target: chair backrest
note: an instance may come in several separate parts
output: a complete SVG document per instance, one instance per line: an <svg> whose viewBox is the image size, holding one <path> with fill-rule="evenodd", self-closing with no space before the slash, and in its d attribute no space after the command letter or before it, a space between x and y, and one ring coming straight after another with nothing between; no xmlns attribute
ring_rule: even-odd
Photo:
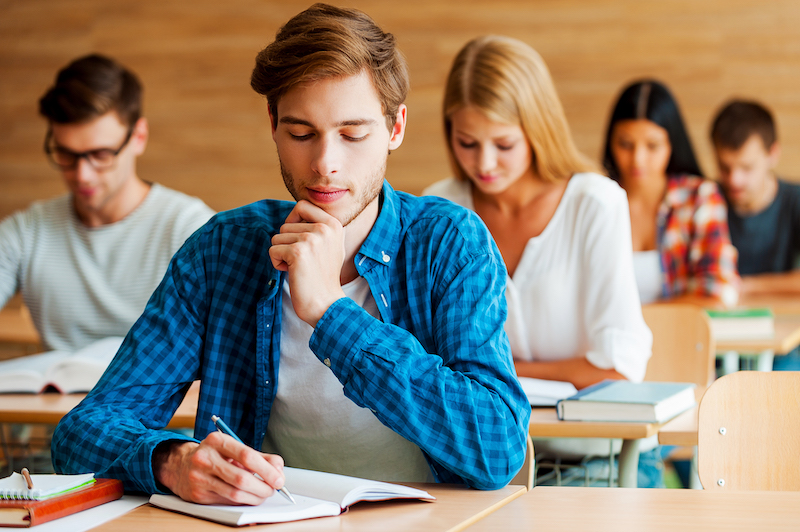
<svg viewBox="0 0 800 532"><path fill-rule="evenodd" d="M533 487L535 465L534 462L535 458L533 443L530 435L527 436L527 442L526 457L522 467L515 477L511 480L510 485L525 485L529 492Z"/></svg>
<svg viewBox="0 0 800 532"><path fill-rule="evenodd" d="M648 363L645 380L667 382L689 382L697 384L696 395L698 402L715 377L715 345L709 320L704 310L696 306L687 304L658 303L643 306L642 310L644 318L653 335L653 343L652 356Z"/></svg>
<svg viewBox="0 0 800 532"><path fill-rule="evenodd" d="M701 482L705 490L773 490L800 491L800 372L767 372L741 371L719 378L707 391L700 404L698 428L698 471Z"/></svg>

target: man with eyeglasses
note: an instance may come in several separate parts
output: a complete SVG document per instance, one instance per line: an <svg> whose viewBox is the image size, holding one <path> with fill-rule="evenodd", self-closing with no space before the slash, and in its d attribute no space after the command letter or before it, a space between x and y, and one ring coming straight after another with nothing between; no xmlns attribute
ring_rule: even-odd
<svg viewBox="0 0 800 532"><path fill-rule="evenodd" d="M145 151L149 128L141 113L141 84L133 73L106 56L90 55L75 60L59 72L53 85L40 100L40 114L49 121L44 148L49 161L61 174L69 191L68 195L36 203L0 222L0 306L20 290L46 348L73 351L107 336L124 336L138 317L166 271L170 258L190 235L214 214L200 199L142 180L136 172L136 158Z"/></svg>

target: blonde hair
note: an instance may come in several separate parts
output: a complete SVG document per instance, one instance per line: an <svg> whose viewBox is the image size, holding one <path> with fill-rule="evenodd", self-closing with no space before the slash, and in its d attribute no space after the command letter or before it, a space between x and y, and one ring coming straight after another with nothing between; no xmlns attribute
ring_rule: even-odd
<svg viewBox="0 0 800 532"><path fill-rule="evenodd" d="M455 59L447 79L443 105L444 125L450 163L456 176L462 179L468 178L455 158L452 145L452 114L467 106L472 106L484 113L490 120L520 125L532 150L532 166L538 176L547 181L565 179L578 172L597 171L596 167L578 151L571 136L564 112L548 70L540 55L531 47L516 39L500 36L484 36L474 39L465 45Z"/></svg>

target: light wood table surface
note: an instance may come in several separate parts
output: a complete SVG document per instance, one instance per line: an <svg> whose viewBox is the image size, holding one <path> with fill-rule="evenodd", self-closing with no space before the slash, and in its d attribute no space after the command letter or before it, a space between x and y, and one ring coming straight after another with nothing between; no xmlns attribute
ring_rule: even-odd
<svg viewBox="0 0 800 532"><path fill-rule="evenodd" d="M661 426L658 433L658 440L660 444L665 445L688 446L696 446L698 441L698 407L697 406L679 415Z"/></svg>
<svg viewBox="0 0 800 532"><path fill-rule="evenodd" d="M38 423L55 424L84 398L86 394L71 394L46 393L42 394L0 394L0 423ZM172 428L193 428L199 395L199 386L196 382L189 390L168 426Z"/></svg>
<svg viewBox="0 0 800 532"><path fill-rule="evenodd" d="M777 315L792 315L790 314L800 315L800 294L771 293L754 295L745 295L741 296L738 302L738 306L750 308L769 308Z"/></svg>
<svg viewBox="0 0 800 532"><path fill-rule="evenodd" d="M656 423L613 422L606 422L562 421L558 419L555 408L533 408L530 422L529 433L533 439L542 438L589 438L622 439L622 447L619 457L619 487L637 487L639 446L640 440L656 435L662 426Z"/></svg>
<svg viewBox="0 0 800 532"><path fill-rule="evenodd" d="M574 487L535 487L532 491L482 520L470 528L470 532L524 531L597 532L613 531L686 532L717 530L725 532L767 530L771 532L782 531L797 531L800 526L800 492L691 490L671 489L617 489Z"/></svg>
<svg viewBox="0 0 800 532"><path fill-rule="evenodd" d="M526 490L524 486L509 486L493 491L480 491L452 485L422 484L407 484L426 490L438 499L434 502L412 501L395 501L358 503L341 516L249 527L245 530L262 530L272 532L337 531L357 532L442 531L456 532L464 529L524 494ZM180 532L230 531L234 528L146 505L92 530L96 532L141 532L142 530Z"/></svg>

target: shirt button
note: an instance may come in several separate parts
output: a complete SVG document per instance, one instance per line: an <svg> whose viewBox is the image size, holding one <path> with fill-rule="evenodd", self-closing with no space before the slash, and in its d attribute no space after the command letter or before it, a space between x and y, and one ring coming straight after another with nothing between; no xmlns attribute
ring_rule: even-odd
<svg viewBox="0 0 800 532"><path fill-rule="evenodd" d="M268 381L267 379L265 382L266 385L269 385L270 383L269 379Z"/></svg>
<svg viewBox="0 0 800 532"><path fill-rule="evenodd" d="M382 256L382 260L386 263L390 262L390 256L385 253L386 252L381 251Z"/></svg>
<svg viewBox="0 0 800 532"><path fill-rule="evenodd" d="M331 362L329 358L325 358L323 361L323 362L327 367L331 367Z"/></svg>

